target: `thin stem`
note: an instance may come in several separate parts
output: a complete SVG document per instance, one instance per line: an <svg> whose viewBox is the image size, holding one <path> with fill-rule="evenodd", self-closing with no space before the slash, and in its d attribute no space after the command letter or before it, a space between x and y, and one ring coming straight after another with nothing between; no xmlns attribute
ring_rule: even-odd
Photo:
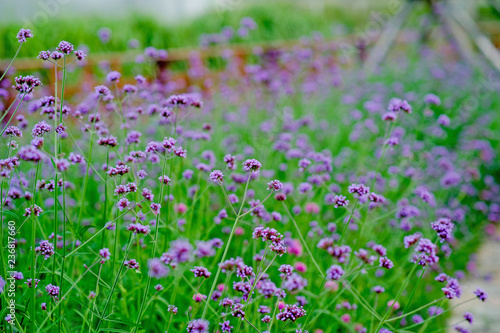
<svg viewBox="0 0 500 333"><path fill-rule="evenodd" d="M234 223L231 231L222 257L221 262L224 262L228 253L230 244L233 237L240 218L241 213L245 202L249 184L251 177L251 171L248 176L242 201L239 211ZM219 276L221 271L221 266L219 265L209 294L208 295L208 299L211 299L213 293L215 289L217 282ZM204 307L202 315L203 320L204 319L208 308L208 301Z"/></svg>
<svg viewBox="0 0 500 333"><path fill-rule="evenodd" d="M102 323L102 321L105 316L112 297L114 291L119 281L119 278L122 270L125 265L121 264L118 272L116 276L115 277L111 290L108 296L102 312L101 311L102 316L99 319L97 324L96 331L99 332L100 327ZM125 260L127 259L131 246L134 234L133 232L129 238L129 240L125 254L124 259Z"/></svg>
<svg viewBox="0 0 500 333"><path fill-rule="evenodd" d="M151 276L148 275L147 283L141 303L136 321L136 326L133 328L132 333L136 331L144 310L145 302L148 294L151 281ZM156 228L154 241L153 246L153 257L157 256L156 255L157 248L159 237L159 220L161 212L161 208L156 217ZM161 182L160 189L159 201L161 202L163 195L163 191L165 186L169 186ZM162 178L165 174L166 165L167 159L165 155L162 168Z"/></svg>
<svg viewBox="0 0 500 333"><path fill-rule="evenodd" d="M304 238L297 223L293 217L291 213L283 201L282 203L284 208L291 219L296 229L305 248L318 271L322 277L325 277L325 274L315 259Z"/></svg>
<svg viewBox="0 0 500 333"><path fill-rule="evenodd" d="M244 321L246 321L255 331L260 333L260 331L250 322L245 318L244 317Z"/></svg>
<svg viewBox="0 0 500 333"><path fill-rule="evenodd" d="M100 99L100 95L97 101L93 119L92 123L92 127L90 133L90 139L87 165L82 193L80 201L80 208L77 221L77 225L79 224L81 220L84 207L84 200L88 183L89 175L89 170L91 162L92 151L93 143L93 136L96 118L97 113Z"/></svg>
<svg viewBox="0 0 500 333"><path fill-rule="evenodd" d="M8 66L5 70L3 74L0 78L0 82L2 81L5 76L8 72L13 63L17 56L21 48L24 43L25 42L21 42L14 56Z"/></svg>
<svg viewBox="0 0 500 333"><path fill-rule="evenodd" d="M31 276L31 284L32 282L31 291L31 302L30 306L31 332L34 333L36 324L36 255L35 250L36 238L36 234L35 215L34 208L36 197L36 182L39 174L41 162L37 162L36 167L36 171L34 184L32 205L31 214L31 220L32 224L31 235L31 249L32 253L31 268L32 269Z"/></svg>
<svg viewBox="0 0 500 333"><path fill-rule="evenodd" d="M406 279L398 292L398 293L393 301L393 303L377 326L376 330L378 333L378 331L386 321L387 318L390 314L396 303L403 291L406 287L418 266L416 263Z"/></svg>
<svg viewBox="0 0 500 333"><path fill-rule="evenodd" d="M25 98L26 94L25 92L22 97L12 115L9 119L7 123L4 127L2 131L0 133L0 138L6 130L13 118L17 112L17 111L22 104L23 100L24 102L24 96ZM6 112L5 115L7 114ZM3 117L2 118L3 120Z"/></svg>

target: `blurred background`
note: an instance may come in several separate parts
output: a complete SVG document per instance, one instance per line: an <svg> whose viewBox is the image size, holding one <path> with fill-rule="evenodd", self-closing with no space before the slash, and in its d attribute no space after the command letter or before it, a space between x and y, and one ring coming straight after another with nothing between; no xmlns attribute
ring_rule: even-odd
<svg viewBox="0 0 500 333"><path fill-rule="evenodd" d="M237 27L241 17L250 16L257 22L259 29L247 36L235 40L234 42L251 42L299 38L316 30L329 37L345 33L355 33L362 34L367 29L373 29L374 24L367 26L368 22L373 21L371 14L378 13L391 16L396 14L407 0L290 0L286 1L234 0L90 0L83 1L71 0L19 0L17 1L0 1L0 59L10 57L17 47L17 41L11 37L22 27L33 29L37 38L30 41L31 48L22 48L21 57L37 55L37 51L53 47L62 39L67 40L77 45L86 45L91 52L124 51L130 49L131 39L133 46L141 47L152 46L160 48L194 47L199 45L201 36L207 33L219 33L224 26ZM500 25L498 20L500 7L500 0L450 0L466 10L480 24L480 28L497 42ZM110 34L109 42L103 43L96 37L100 28L107 28ZM416 5L411 19L417 23L424 8ZM412 1L421 3L430 2L438 3L442 1Z"/></svg>
<svg viewBox="0 0 500 333"><path fill-rule="evenodd" d="M421 45L434 43L442 46L444 39L454 45L446 51L459 58L463 58L479 67L488 62L500 72L500 0L413 0L199 0L0 0L0 70L6 67L20 45L15 37L20 28L30 28L36 36L22 47L14 65L16 73L37 73L49 89L55 73L45 67L48 63L35 59L41 50L53 50L61 40L69 41L89 55L85 63L79 63L71 69L79 72L68 77L68 94L82 90L80 85L88 85L89 90L112 69L120 71L124 75L123 84L137 73L156 78L165 83L176 82L180 89L190 86L189 76L181 74L192 67L194 61L203 58L214 71L224 66L220 59L232 52L248 63L252 62L251 55L256 53L272 55L272 51L284 47L293 47L306 36L311 44L322 45L335 42L340 51L339 61L368 65L383 61L396 43L399 51L408 49L409 61L420 58ZM480 309L498 321L498 309L486 305ZM497 258L489 253L486 258ZM498 292L500 281L495 281Z"/></svg>

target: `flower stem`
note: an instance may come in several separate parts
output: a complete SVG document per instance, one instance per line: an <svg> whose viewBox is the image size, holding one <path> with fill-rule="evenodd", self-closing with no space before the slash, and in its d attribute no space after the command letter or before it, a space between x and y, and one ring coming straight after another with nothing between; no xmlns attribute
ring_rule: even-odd
<svg viewBox="0 0 500 333"><path fill-rule="evenodd" d="M222 256L221 262L224 262L228 253L230 244L235 232L245 202L249 184L251 177L251 171L248 176L242 201L239 211L232 228ZM221 271L221 266L219 265L210 291L208 295L208 299L211 299L213 293L215 289L217 282L219 276ZM202 317L204 320L208 307L208 302L206 302L203 310Z"/></svg>

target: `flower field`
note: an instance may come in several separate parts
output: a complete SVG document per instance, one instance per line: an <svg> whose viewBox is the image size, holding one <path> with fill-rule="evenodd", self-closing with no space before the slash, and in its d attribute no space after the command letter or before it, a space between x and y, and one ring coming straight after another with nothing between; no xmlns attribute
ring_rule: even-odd
<svg viewBox="0 0 500 333"><path fill-rule="evenodd" d="M45 77L6 70L0 80L1 140L0 156L2 241L0 281L2 332L315 332L441 332L450 325L460 332L470 332L474 313L465 313L460 323L448 323L451 298L467 302L487 302L488 293L480 287L472 294L463 294L460 283L474 272L474 252L500 221L500 197L498 153L499 101L493 73L487 78L459 60L444 46L420 49L418 57L408 58L398 49L371 77L356 65L343 65L336 44L314 33L290 48L267 50L256 48L245 64L229 51L214 64L192 54L185 78L161 83L142 64L168 58L167 51L146 47L132 76L103 65L94 75L95 87L82 81L78 91L68 96L67 85L93 54L66 41L41 49L37 60L54 72L55 84L48 87ZM231 38L233 31L227 29L218 34L206 35L201 47ZM37 36L23 28L16 37L20 48L26 49ZM259 28L251 18L244 18L235 32L244 36Z"/></svg>

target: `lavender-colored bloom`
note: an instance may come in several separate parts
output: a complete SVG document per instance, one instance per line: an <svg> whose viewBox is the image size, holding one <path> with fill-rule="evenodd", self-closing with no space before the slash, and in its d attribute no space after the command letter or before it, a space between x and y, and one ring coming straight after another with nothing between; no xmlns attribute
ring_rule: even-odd
<svg viewBox="0 0 500 333"><path fill-rule="evenodd" d="M125 265L128 269L132 269L139 270L140 267L138 261L134 259L124 260L124 267ZM155 289L159 291L160 290L164 288L160 286L162 285L158 285L154 287L156 288ZM157 286L159 286L162 288L157 288Z"/></svg>
<svg viewBox="0 0 500 333"><path fill-rule="evenodd" d="M70 43L66 41L61 41L56 49L64 54L68 55L72 53L74 49L74 46Z"/></svg>
<svg viewBox="0 0 500 333"><path fill-rule="evenodd" d="M48 295L56 300L57 300L59 295L60 289L60 287L50 284L48 285L47 285L45 289Z"/></svg>
<svg viewBox="0 0 500 333"><path fill-rule="evenodd" d="M46 260L50 257L55 253L53 244L46 240L44 240L40 242L38 247L35 248L35 252L38 254L43 255L45 260Z"/></svg>
<svg viewBox="0 0 500 333"><path fill-rule="evenodd" d="M335 208L347 206L349 205L349 201L345 196L341 195L336 195L332 193L329 193L325 195L325 202L328 204L333 204Z"/></svg>
<svg viewBox="0 0 500 333"><path fill-rule="evenodd" d="M17 76L15 79L15 84L11 87L13 88L18 91L18 92L27 94L33 92L34 88L35 88L39 86L43 84L42 83L40 79L31 75L26 75L28 76Z"/></svg>
<svg viewBox="0 0 500 333"><path fill-rule="evenodd" d="M348 187L348 192L351 193L356 194L361 197L368 194L370 191L369 187L366 187L366 186L362 184L358 184L354 183Z"/></svg>
<svg viewBox="0 0 500 333"><path fill-rule="evenodd" d="M450 219L446 218L441 218L431 224L432 229L434 229L437 233L440 238L441 242L448 241L452 238L452 233L454 226L453 222Z"/></svg>
<svg viewBox="0 0 500 333"><path fill-rule="evenodd" d="M221 323L220 322L221 330L224 333L231 333L232 331L233 326L231 326L229 321L225 321Z"/></svg>
<svg viewBox="0 0 500 333"><path fill-rule="evenodd" d="M441 114L438 118L437 123L442 126L444 127L448 127L450 125L451 121L449 117L447 115Z"/></svg>
<svg viewBox="0 0 500 333"><path fill-rule="evenodd" d="M388 269L390 269L394 267L394 265L392 261L386 257L380 257L379 260L379 266Z"/></svg>
<svg viewBox="0 0 500 333"><path fill-rule="evenodd" d="M283 188L283 184L278 180L273 180L267 184L268 186L268 190L278 191L282 189Z"/></svg>
<svg viewBox="0 0 500 333"><path fill-rule="evenodd" d="M50 58L52 58L54 60L58 60L63 58L64 56L64 54L58 51L53 51L52 53L51 51Z"/></svg>
<svg viewBox="0 0 500 333"><path fill-rule="evenodd" d="M23 43L26 42L27 39L32 38L34 36L31 30L22 28L19 31L17 34L16 38L18 39L19 43Z"/></svg>
<svg viewBox="0 0 500 333"><path fill-rule="evenodd" d="M473 314L469 312L465 312L463 315L464 319L471 324L473 323L474 319L474 318Z"/></svg>
<svg viewBox="0 0 500 333"><path fill-rule="evenodd" d="M262 165L260 162L255 159L248 159L244 162L243 163L243 169L246 171L258 172Z"/></svg>
<svg viewBox="0 0 500 333"><path fill-rule="evenodd" d="M113 72L108 73L106 77L106 81L108 81L110 83L118 83L121 76L121 74L120 73L116 71L111 71Z"/></svg>
<svg viewBox="0 0 500 333"><path fill-rule="evenodd" d="M111 95L111 91L107 87L103 85L98 85L100 86L96 86L94 89L96 93L102 96L109 96Z"/></svg>
<svg viewBox="0 0 500 333"><path fill-rule="evenodd" d="M333 265L327 270L326 274L328 279L333 280L339 280L345 272L344 271L341 266L337 265Z"/></svg>
<svg viewBox="0 0 500 333"><path fill-rule="evenodd" d="M207 320L201 319L194 319L188 323L187 330L187 332L192 333L204 333L208 332L208 329L210 324Z"/></svg>
<svg viewBox="0 0 500 333"><path fill-rule="evenodd" d="M437 247L433 242L425 238L421 238L418 243L415 249L416 255L413 261L420 265L424 266L428 264L431 265L436 263L439 261L439 257L436 255L436 251Z"/></svg>
<svg viewBox="0 0 500 333"><path fill-rule="evenodd" d="M45 61L49 59L51 54L50 55L50 51L40 51L38 56L37 57L37 58Z"/></svg>
<svg viewBox="0 0 500 333"><path fill-rule="evenodd" d="M194 268L189 271L193 272L195 277L200 277L209 278L211 274L205 267L195 266Z"/></svg>
<svg viewBox="0 0 500 333"><path fill-rule="evenodd" d="M430 93L426 95L425 94L424 101L427 104L439 105L438 106L441 104L441 99L437 96L434 94Z"/></svg>
<svg viewBox="0 0 500 333"><path fill-rule="evenodd" d="M437 316L443 313L445 311L440 307L436 306L432 306L428 309L427 313L428 311L429 316Z"/></svg>
<svg viewBox="0 0 500 333"><path fill-rule="evenodd" d="M479 288L478 288L473 292L477 297L478 299L484 302L487 300L488 296L488 295L483 289Z"/></svg>
<svg viewBox="0 0 500 333"><path fill-rule="evenodd" d="M224 180L224 176L221 170L215 170L210 173L209 177L214 183L218 184L222 184Z"/></svg>
<svg viewBox="0 0 500 333"><path fill-rule="evenodd" d="M163 262L163 261L158 258L155 258L148 260L148 275L151 277L158 279L162 278L168 275L169 273L169 269Z"/></svg>
<svg viewBox="0 0 500 333"><path fill-rule="evenodd" d="M109 42L112 33L110 29L106 27L103 27L98 30L97 35L100 40L103 44L107 44Z"/></svg>
<svg viewBox="0 0 500 333"><path fill-rule="evenodd" d="M285 304L284 308L280 310L280 312L276 315L276 319L282 321L286 321L291 320L289 321L295 322L297 319L302 317L306 315L306 311L301 307L294 304L294 305Z"/></svg>
<svg viewBox="0 0 500 333"><path fill-rule="evenodd" d="M85 53L83 50L76 50L75 49L74 54L79 61L81 61L85 59L87 55ZM45 58L44 60L46 60Z"/></svg>

